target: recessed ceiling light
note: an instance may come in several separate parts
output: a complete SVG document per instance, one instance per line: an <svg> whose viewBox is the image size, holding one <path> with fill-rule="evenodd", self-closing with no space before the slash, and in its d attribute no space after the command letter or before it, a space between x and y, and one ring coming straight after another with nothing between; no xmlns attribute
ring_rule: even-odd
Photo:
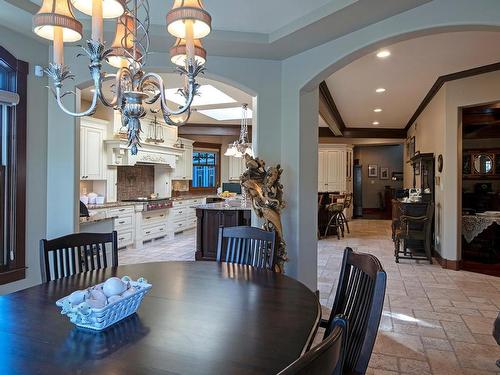
<svg viewBox="0 0 500 375"><path fill-rule="evenodd" d="M391 52L388 50L382 50L378 52L376 56L379 58L386 58L391 55Z"/></svg>
<svg viewBox="0 0 500 375"><path fill-rule="evenodd" d="M375 121L371 124L375 125L379 125L379 122L377 121Z"/></svg>
<svg viewBox="0 0 500 375"><path fill-rule="evenodd" d="M242 107L231 107L229 108L221 108L213 109L199 110L197 112L207 116L219 121L234 120L238 120L242 118ZM247 118L252 118L252 110L247 108Z"/></svg>
<svg viewBox="0 0 500 375"><path fill-rule="evenodd" d="M375 91L378 93L382 93L386 91L386 89L381 87L382 88L377 88Z"/></svg>
<svg viewBox="0 0 500 375"><path fill-rule="evenodd" d="M375 108L377 109L372 110L377 113L382 112L382 109L380 108Z"/></svg>
<svg viewBox="0 0 500 375"><path fill-rule="evenodd" d="M201 85L198 90L199 94L194 97L193 101L192 106L199 106L220 104L235 103L236 100L224 93L218 89L211 85ZM165 89L166 98L171 101L182 106L185 102L184 97L178 92L179 88L175 88L171 89Z"/></svg>

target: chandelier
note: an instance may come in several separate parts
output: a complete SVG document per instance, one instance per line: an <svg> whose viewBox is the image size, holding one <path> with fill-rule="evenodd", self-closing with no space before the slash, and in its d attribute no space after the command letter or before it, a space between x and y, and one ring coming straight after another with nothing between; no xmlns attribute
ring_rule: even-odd
<svg viewBox="0 0 500 375"><path fill-rule="evenodd" d="M183 125L189 119L192 101L199 88L196 77L205 70L206 52L200 41L211 32L211 16L203 7L202 0L175 0L172 8L166 16L167 31L177 39L170 50L171 60L176 66L176 70L184 77L184 87L177 92L184 98L184 104L174 109L168 108L165 93L165 83L159 74L144 71L150 44L150 9L148 0L43 0L40 10L33 18L33 30L37 35L53 41L53 60L45 70L53 82L52 90L59 106L65 113L75 117L93 115L99 102L120 112L122 116L122 126L126 128L129 145L133 155L137 154L141 139L141 119L147 113L143 105L159 103L159 108L166 123L172 125ZM75 78L68 66L64 64L64 42L76 42L82 38L83 25L74 17L73 8L92 17L92 32L91 37L83 48L84 53L79 55L87 55L90 61L89 68L93 84L93 95L90 107L82 112L72 112L64 106L62 99L73 92L63 90L64 81ZM114 42L107 48L103 39L103 19L116 19L116 28ZM113 80L113 98L106 98L102 91L103 82ZM104 62L119 70L111 75L102 70Z"/></svg>
<svg viewBox="0 0 500 375"><path fill-rule="evenodd" d="M248 105L243 103L242 108L242 115L240 129L240 136L238 140L230 144L229 144L228 148L224 154L226 156L231 156L239 158L243 157L246 154L253 157L253 152L252 147L248 140L248 119L247 117Z"/></svg>

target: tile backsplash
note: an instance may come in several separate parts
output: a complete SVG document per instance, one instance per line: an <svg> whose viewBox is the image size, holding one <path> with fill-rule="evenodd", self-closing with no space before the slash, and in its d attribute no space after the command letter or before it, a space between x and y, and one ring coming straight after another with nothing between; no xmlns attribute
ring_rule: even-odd
<svg viewBox="0 0 500 375"><path fill-rule="evenodd" d="M154 193L154 166L146 165L138 165L134 166L121 166L117 168L117 200L132 199L139 197L146 197L153 193Z"/></svg>

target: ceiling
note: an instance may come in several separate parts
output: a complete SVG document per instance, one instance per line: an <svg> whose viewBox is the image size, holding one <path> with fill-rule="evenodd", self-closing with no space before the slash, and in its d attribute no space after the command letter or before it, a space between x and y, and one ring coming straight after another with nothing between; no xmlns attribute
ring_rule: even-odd
<svg viewBox="0 0 500 375"><path fill-rule="evenodd" d="M210 55L221 56L260 58L281 60L390 17L431 1L432 0L316 0L312 1L296 0L205 0L205 7L211 13L213 20L213 32L203 41ZM31 17L37 10L41 0L0 0L0 23L4 26L38 39L31 31ZM165 17L173 2L162 0L149 0L151 8L151 52L165 52L174 41L166 32ZM112 40L114 29L113 22L105 22L106 40ZM90 29L90 20L78 12L77 16L84 24L84 30L88 33Z"/></svg>
<svg viewBox="0 0 500 375"><path fill-rule="evenodd" d="M376 52L362 57L336 72L326 80L330 92L347 127L358 128L404 128L438 77L465 70L498 62L500 61L500 32L490 31L472 31L437 34L416 38L384 47L392 54L384 59L376 58ZM379 94L374 91L381 86L388 91ZM382 112L374 113L374 108L381 108ZM372 125L373 121L379 121L379 126Z"/></svg>
<svg viewBox="0 0 500 375"><path fill-rule="evenodd" d="M248 108L252 110L252 97L248 94L238 89L223 83L200 76L197 80L200 85L211 85L225 94L233 98L236 102L220 104L204 105L193 105L194 110L191 115L188 123L193 124L230 125L240 124L240 119L223 121L216 120L210 117L196 111L199 110L241 107L244 103L248 104ZM183 79L177 74L170 74L160 74L169 89L182 87L183 83ZM107 81L103 86L103 91L106 98L112 98L112 85L113 81ZM90 88L82 89L81 95L84 100L91 101L93 93ZM168 101L169 108L175 109L179 105ZM151 108L159 108L158 104L151 106L147 105L145 106L148 110Z"/></svg>

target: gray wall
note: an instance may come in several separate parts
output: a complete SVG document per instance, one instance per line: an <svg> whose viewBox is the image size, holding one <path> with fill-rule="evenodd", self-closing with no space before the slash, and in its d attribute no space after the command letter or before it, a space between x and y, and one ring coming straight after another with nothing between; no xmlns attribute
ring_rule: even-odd
<svg viewBox="0 0 500 375"><path fill-rule="evenodd" d="M6 285L0 286L0 295L40 283L39 260L39 240L46 237L46 217L47 205L46 201L47 165L47 95L48 91L46 87L48 81L44 78L36 78L33 73L34 65L46 66L48 59L48 46L32 39L0 26L0 44L18 59L29 62L28 91L27 106L28 110L27 117L27 199L26 222L26 253L27 275L26 279Z"/></svg>
<svg viewBox="0 0 500 375"><path fill-rule="evenodd" d="M359 159L359 164L362 165L362 200L363 208L379 208L379 192L383 193L386 185L396 188L402 188L404 181L380 180L380 168L389 168L389 177L391 177L393 172L403 172L404 167L403 160L403 145L391 145L387 146L356 146L354 149L354 159ZM374 178L368 177L368 164L378 165L378 177Z"/></svg>

